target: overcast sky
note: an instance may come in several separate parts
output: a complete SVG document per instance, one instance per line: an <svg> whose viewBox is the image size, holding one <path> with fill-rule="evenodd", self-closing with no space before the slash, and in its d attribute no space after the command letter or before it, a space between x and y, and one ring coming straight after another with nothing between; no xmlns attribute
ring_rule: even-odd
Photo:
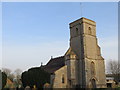
<svg viewBox="0 0 120 90"><path fill-rule="evenodd" d="M19 68L23 70L26 70L32 67L37 66L35 67L40 66L40 65L42 61L44 65L45 64L47 63L51 57L51 56L56 57L64 55L67 50L69 47L69 37L70 39L69 23L80 18L81 18L81 10L80 3L52 3L54 2L47 3L43 3L39 2L35 3L31 2L32 3L26 2L28 3L22 2L24 3L14 3L10 2L12 3L3 3L2 6L2 21L3 33L2 31L3 39L3 50L2 55L3 53L3 58L2 67L4 68L8 68L12 70ZM118 60L118 15L118 10L117 1L116 3L110 2L99 3L91 2L89 3L85 2L87 3L82 3L82 16L89 19L94 20L97 24L97 36L99 45L101 48L102 55L105 59L105 61L107 61L111 59L116 60Z"/></svg>

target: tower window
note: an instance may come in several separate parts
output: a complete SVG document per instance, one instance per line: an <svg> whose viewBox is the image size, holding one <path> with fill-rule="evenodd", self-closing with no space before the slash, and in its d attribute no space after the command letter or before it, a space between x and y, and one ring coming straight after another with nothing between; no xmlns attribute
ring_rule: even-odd
<svg viewBox="0 0 120 90"><path fill-rule="evenodd" d="M64 80L64 74L62 77L62 83L66 82Z"/></svg>
<svg viewBox="0 0 120 90"><path fill-rule="evenodd" d="M90 36L92 32L91 31L91 27L89 27L88 29L88 33Z"/></svg>
<svg viewBox="0 0 120 90"><path fill-rule="evenodd" d="M95 75L95 66L94 62L91 62L91 74L94 75Z"/></svg>
<svg viewBox="0 0 120 90"><path fill-rule="evenodd" d="M78 35L78 28L76 28L76 35Z"/></svg>
<svg viewBox="0 0 120 90"><path fill-rule="evenodd" d="M92 82L92 88L96 88L96 83L95 79L92 79L91 84Z"/></svg>

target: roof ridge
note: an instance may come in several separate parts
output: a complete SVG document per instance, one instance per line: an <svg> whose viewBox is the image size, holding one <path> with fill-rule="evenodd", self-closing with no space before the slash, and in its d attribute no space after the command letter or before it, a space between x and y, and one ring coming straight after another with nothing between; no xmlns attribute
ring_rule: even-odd
<svg viewBox="0 0 120 90"><path fill-rule="evenodd" d="M65 56L60 56L58 57L52 58L50 59L55 59L60 58Z"/></svg>

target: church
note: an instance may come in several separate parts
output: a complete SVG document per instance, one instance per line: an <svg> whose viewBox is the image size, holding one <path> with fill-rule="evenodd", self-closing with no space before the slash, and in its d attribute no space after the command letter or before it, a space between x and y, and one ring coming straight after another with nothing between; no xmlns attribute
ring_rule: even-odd
<svg viewBox="0 0 120 90"><path fill-rule="evenodd" d="M105 69L104 58L101 56L100 47L99 47L96 35L96 22L86 18L83 17L79 19L70 23L69 25L70 31L70 44L69 48L65 54L63 56L55 58L51 58L49 62L43 67L43 69L51 74L51 77L50 84L52 88L106 88L106 82Z"/></svg>

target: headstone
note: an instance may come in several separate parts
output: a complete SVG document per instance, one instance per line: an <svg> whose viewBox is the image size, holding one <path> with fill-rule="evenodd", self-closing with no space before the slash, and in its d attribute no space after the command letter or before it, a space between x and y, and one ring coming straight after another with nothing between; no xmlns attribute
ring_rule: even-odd
<svg viewBox="0 0 120 90"><path fill-rule="evenodd" d="M45 83L44 86L44 88L50 88L50 84L49 83Z"/></svg>
<svg viewBox="0 0 120 90"><path fill-rule="evenodd" d="M25 89L25 90L29 90L30 88L30 86L26 86Z"/></svg>

